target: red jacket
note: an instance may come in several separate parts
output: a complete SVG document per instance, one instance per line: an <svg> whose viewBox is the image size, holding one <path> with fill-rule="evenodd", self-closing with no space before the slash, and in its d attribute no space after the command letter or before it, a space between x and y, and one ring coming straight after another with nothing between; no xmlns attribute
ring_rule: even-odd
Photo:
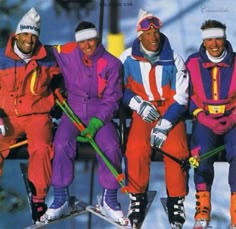
<svg viewBox="0 0 236 229"><path fill-rule="evenodd" d="M20 116L41 113L48 113L54 105L54 97L52 91L51 84L53 76L59 74L60 72L53 55L50 47L43 46L40 42L31 60L27 63L20 59L15 53L13 49L14 43L14 33L9 39L6 49L0 49L0 105L1 113L11 116L15 115Z"/></svg>

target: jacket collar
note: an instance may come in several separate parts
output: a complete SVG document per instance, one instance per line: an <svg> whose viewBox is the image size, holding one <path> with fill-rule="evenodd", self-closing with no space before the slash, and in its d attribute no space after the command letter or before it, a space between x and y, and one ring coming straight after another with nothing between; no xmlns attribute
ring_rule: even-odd
<svg viewBox="0 0 236 229"><path fill-rule="evenodd" d="M224 59L220 62L216 64L217 63L212 63L207 56L205 46L204 48L203 42L201 45L199 51L201 60L203 64L203 67L208 68L212 67L216 65L222 67L228 67L232 65L234 59L234 55L235 55L233 51L232 47L229 41L226 40L225 47L227 54Z"/></svg>
<svg viewBox="0 0 236 229"><path fill-rule="evenodd" d="M154 64L167 64L174 63L173 56L173 52L171 48L171 46L167 37L162 33L160 33L161 39L161 45L159 55L159 57L156 63ZM143 56L145 55L141 52L140 43L140 42L138 38L136 38L133 43L132 48L132 54L133 58L134 58L141 61L147 61L147 59Z"/></svg>

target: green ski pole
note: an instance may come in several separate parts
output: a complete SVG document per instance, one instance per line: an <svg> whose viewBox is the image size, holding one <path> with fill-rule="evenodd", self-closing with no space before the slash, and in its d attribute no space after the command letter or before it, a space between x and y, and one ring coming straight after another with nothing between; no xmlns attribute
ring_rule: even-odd
<svg viewBox="0 0 236 229"><path fill-rule="evenodd" d="M101 158L104 162L110 171L122 187L121 191L127 193L128 193L127 188L124 183L124 174L121 174L117 172L117 171L111 163L100 149L94 140L88 135L86 137L88 141ZM76 126L80 131L82 131L86 128L85 127L78 117L75 115L73 111L67 103L65 99L60 93L58 90L56 91L55 92L55 96L56 95L58 99L57 98L56 102L63 111ZM80 136L76 138L79 140Z"/></svg>

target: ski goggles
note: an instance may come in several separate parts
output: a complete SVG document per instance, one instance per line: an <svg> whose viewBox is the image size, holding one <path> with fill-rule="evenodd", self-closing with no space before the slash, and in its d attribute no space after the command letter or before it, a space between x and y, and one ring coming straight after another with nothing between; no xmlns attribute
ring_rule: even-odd
<svg viewBox="0 0 236 229"><path fill-rule="evenodd" d="M139 23L137 26L137 31L144 31L149 30L152 25L155 29L159 29L162 25L162 23L159 18L152 16L151 17L147 17L145 18L141 21Z"/></svg>

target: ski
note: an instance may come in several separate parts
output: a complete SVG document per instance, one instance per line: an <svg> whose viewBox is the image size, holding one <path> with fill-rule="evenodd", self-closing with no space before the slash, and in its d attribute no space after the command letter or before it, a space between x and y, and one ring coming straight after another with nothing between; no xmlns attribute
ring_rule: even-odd
<svg viewBox="0 0 236 229"><path fill-rule="evenodd" d="M84 213L87 213L86 208L84 207L88 206L87 204L79 200L75 197L71 196L73 197L70 197L70 205L72 209L72 210L71 214L63 216L55 220L53 220L42 222L38 222L35 224L26 227L23 229L38 229L47 228L49 225L57 223L64 220L76 217Z"/></svg>
<svg viewBox="0 0 236 229"><path fill-rule="evenodd" d="M38 222L29 226L28 226L24 229L36 229L45 228L51 224L57 223L63 220L69 219L70 218L75 217L87 212L85 208L85 207L87 204L79 200L75 197L71 196L69 201L72 210L71 214L63 216L58 219L52 221ZM27 198L30 210L31 212L31 195L32 195L28 180L28 167L27 163L20 163L20 166L21 172L25 186L27 194Z"/></svg>
<svg viewBox="0 0 236 229"><path fill-rule="evenodd" d="M158 191L153 191L153 190L151 191L147 191L147 198L148 202L146 208L145 215L144 219L139 228L141 228L143 224L145 221L145 219L147 215L154 200L156 196L157 192Z"/></svg>
<svg viewBox="0 0 236 229"><path fill-rule="evenodd" d="M31 197L32 195L28 180L28 167L27 163L20 163L21 174L22 174L23 179L27 194L27 199L30 210L31 212Z"/></svg>
<svg viewBox="0 0 236 229"><path fill-rule="evenodd" d="M86 210L91 213L101 218L111 224L116 226L117 228L124 229L130 229L132 228L130 224L128 219L124 218L124 225L121 224L117 222L115 222L111 219L105 216L101 213L99 205L97 204L96 206L90 205L86 207ZM157 192L155 191L148 191L147 193L148 203L146 208L145 217L146 217L148 212L155 197ZM140 224L139 229L141 229L142 225L145 222L143 221L141 225ZM126 223L125 225L125 221L128 220L128 224ZM97 201L100 202L100 200ZM144 219L145 221L145 218Z"/></svg>
<svg viewBox="0 0 236 229"><path fill-rule="evenodd" d="M161 197L160 200L163 207L164 211L168 217L168 213L167 202L167 198L165 197Z"/></svg>
<svg viewBox="0 0 236 229"><path fill-rule="evenodd" d="M91 213L101 218L109 223L113 224L114 225L118 228L125 229L131 229L131 226L129 224L129 220L126 218L125 218L121 220L125 223L124 224L123 226L121 223L113 221L111 218L107 217L101 213L100 209L98 205L94 206L90 205L86 207L86 210Z"/></svg>

